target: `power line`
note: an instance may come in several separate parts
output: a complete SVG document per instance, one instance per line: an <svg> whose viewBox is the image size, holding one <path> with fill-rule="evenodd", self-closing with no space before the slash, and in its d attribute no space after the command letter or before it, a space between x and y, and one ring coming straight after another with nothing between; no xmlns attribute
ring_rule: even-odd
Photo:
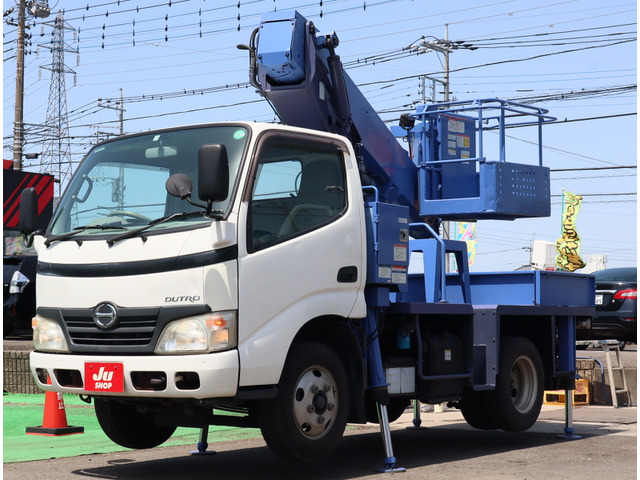
<svg viewBox="0 0 640 480"><path fill-rule="evenodd" d="M558 55L599 48L614 46L631 42L637 41L636 37L631 39L618 41L609 43L605 45L596 45L554 52L550 52L536 55L524 58L510 59L468 66L449 70L450 73L462 71L477 68L482 68L502 64L522 62L550 56ZM418 78L421 74L399 77L392 80L381 80L364 83L360 85L373 85L412 78ZM369 63L365 62L361 63L357 60L344 64L354 68L367 66L376 64L376 62ZM389 58L377 63L383 63L395 59L395 56L400 55L401 51L394 54L394 58ZM427 75L436 75L444 72L431 72Z"/></svg>
<svg viewBox="0 0 640 480"><path fill-rule="evenodd" d="M584 176L562 177L555 177L553 180L557 182L561 180L578 180L580 181L588 179L602 179L621 178L636 177L635 173L626 173L628 174L614 175L608 175L604 177L600 175Z"/></svg>
<svg viewBox="0 0 640 480"><path fill-rule="evenodd" d="M550 124L556 124L570 123L584 121L598 120L623 117L629 116L633 116L637 115L637 112L627 112L629 113L614 114L610 115L606 115L591 117L586 117L574 119L557 120L553 122L550 122Z"/></svg>
<svg viewBox="0 0 640 480"><path fill-rule="evenodd" d="M135 27L135 22L112 25L103 24L102 27L89 27L84 30L102 29L103 34L89 39L102 39L100 48L115 47L122 45L135 46L135 37L141 33L145 34L156 33L161 35L145 41L150 42L156 42L174 40L182 40L190 38L197 38L246 29L252 29L257 25L253 23L243 27L240 22L243 19L260 17L263 13L240 14L240 7L264 1L256 0L249 1L245 1L209 9L194 11L171 16L167 13L164 18L159 17L138 21L166 21L164 26L137 32L134 27L131 32L107 34L107 29L116 26L130 26ZM203 13L222 10L231 8L237 9L237 14L229 17L210 21L200 21L171 27L173 30L189 28L189 27L198 28L198 31L182 35L169 35L169 18L198 15L199 19ZM365 2L361 5L328 11L321 10L319 14L306 15L311 18L318 16L328 15L375 7L385 4L397 2L401 0L380 0L376 1ZM238 22L234 26L206 31L201 30L203 26L226 22ZM130 13L134 11L139 14L139 10L168 6L165 4L154 5L119 11L117 13ZM301 10L306 8L318 6L317 2L292 6L288 6L287 9ZM124 38L129 36L130 40L112 44L105 44L106 38ZM72 20L86 19L92 17L113 15L107 12L103 14L87 15L83 17L77 17ZM348 0L324 0L319 6L337 3L341 3ZM182 3L190 0L180 0L173 3ZM86 48L92 49L91 45Z"/></svg>
<svg viewBox="0 0 640 480"><path fill-rule="evenodd" d="M578 29L567 30L558 32L545 32L533 34L528 34L512 36L508 36L488 38L484 38L480 37L477 39L471 39L467 41L472 42L489 41L500 40L513 39L533 37L538 37L571 33L584 32L613 28L633 26L637 25L636 22L632 22L628 23L610 25L593 27Z"/></svg>
<svg viewBox="0 0 640 480"><path fill-rule="evenodd" d="M585 193L579 195L582 197L591 197L612 196L637 196L637 192L631 192L627 193ZM560 194L552 194L551 197L561 197L564 195Z"/></svg>
<svg viewBox="0 0 640 480"><path fill-rule="evenodd" d="M595 167L575 168L555 169L551 169L551 172L558 172L581 171L592 171L607 170L630 169L637 169L637 165L625 165L621 166Z"/></svg>

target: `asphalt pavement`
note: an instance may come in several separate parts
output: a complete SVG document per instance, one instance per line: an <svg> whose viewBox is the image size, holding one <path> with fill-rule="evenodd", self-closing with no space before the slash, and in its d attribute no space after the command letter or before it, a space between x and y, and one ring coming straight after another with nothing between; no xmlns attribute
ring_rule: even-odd
<svg viewBox="0 0 640 480"><path fill-rule="evenodd" d="M194 448L184 445L144 450L82 455L74 457L4 464L4 479L36 479L85 478L147 480L170 479L340 479L390 478L397 475L406 479L476 479L480 480L509 479L543 480L556 479L635 479L637 470L637 407L583 406L574 408L574 435L567 439L564 407L545 405L537 423L527 432L478 431L468 426L458 411L452 409L439 413L421 413L421 428L412 430L413 414L408 410L392 427L392 439L397 465L407 469L402 473L380 473L375 470L383 466L384 451L377 425L354 426L348 429L336 453L320 464L291 463L281 460L268 449L261 438L247 438L239 440L217 442L210 435L210 448L218 453L205 456L190 456L188 452Z"/></svg>

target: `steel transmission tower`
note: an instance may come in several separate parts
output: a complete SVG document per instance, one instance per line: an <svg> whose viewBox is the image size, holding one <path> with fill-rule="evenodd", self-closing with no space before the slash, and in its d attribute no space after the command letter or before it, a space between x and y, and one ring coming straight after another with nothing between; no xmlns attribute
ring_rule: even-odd
<svg viewBox="0 0 640 480"><path fill-rule="evenodd" d="M56 196L60 197L63 188L72 174L70 141L68 121L65 79L66 74L74 74L76 73L65 65L64 52L78 53L77 49L73 49L64 42L65 30L76 31L64 21L63 15L60 11L53 22L45 23L53 26L52 40L50 44L38 45L51 50L52 64L40 67L51 71L51 79L48 102L47 115L45 124L46 130L41 160L40 171L52 174L58 179L57 192Z"/></svg>

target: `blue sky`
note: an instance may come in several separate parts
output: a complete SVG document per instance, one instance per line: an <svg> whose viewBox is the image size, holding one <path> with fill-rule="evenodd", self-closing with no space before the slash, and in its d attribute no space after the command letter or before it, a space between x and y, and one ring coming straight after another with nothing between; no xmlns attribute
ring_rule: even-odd
<svg viewBox="0 0 640 480"><path fill-rule="evenodd" d="M552 216L545 219L478 222L477 258L472 271L510 270L528 263L532 240L556 241L560 234L560 195L564 189L585 197L576 225L582 240L582 254L607 254L607 267L636 265L637 245L637 170L621 168L602 170L598 168L637 165L637 81L636 2L581 0L500 0L435 2L423 0L266 0L116 1L86 2L51 0L52 14L48 19L30 19L32 38L25 61L24 122L29 125L25 153L41 153L47 140L39 126L46 123L51 77L50 41L54 14L64 9L66 45L65 64L69 72L65 77L72 169L97 139L119 132L117 111L113 108L123 92L125 134L168 126L229 120L274 121L272 110L248 85L248 54L235 46L247 42L262 13L273 10L297 9L323 32L336 31L341 43L337 50L352 77L389 125L403 112L410 113L422 98L419 75L442 79L443 57L436 52L407 56L401 50L422 37L444 38L446 23L450 40L467 42L478 49L459 49L450 54L451 96L459 101L474 98L547 99L536 103L564 122L546 126L543 139L545 164L551 168ZM15 27L3 24L3 158L11 158L15 83ZM508 132L507 160L525 163L536 162L530 129L514 129ZM39 171L38 160L26 160L26 170ZM437 85L436 100L442 100L442 88ZM15 2L3 1L4 12ZM363 62L374 55L379 60Z"/></svg>

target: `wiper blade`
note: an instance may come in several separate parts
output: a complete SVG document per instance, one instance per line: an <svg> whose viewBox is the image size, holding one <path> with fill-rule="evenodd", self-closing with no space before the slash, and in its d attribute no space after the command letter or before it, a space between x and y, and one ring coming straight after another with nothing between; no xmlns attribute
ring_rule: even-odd
<svg viewBox="0 0 640 480"><path fill-rule="evenodd" d="M171 220L173 220L195 216L202 216L206 212L200 211L195 212L182 212L156 219L148 223L148 224L137 229L132 230L113 237L107 240L107 244L112 247L117 242L121 240L134 237L148 229Z"/></svg>
<svg viewBox="0 0 640 480"><path fill-rule="evenodd" d="M44 243L45 247L49 247L52 243L70 238L84 231L89 229L108 230L118 229L120 230L125 228L121 227L109 225L85 225L87 226L77 227L72 231L67 233L55 236L49 237Z"/></svg>

